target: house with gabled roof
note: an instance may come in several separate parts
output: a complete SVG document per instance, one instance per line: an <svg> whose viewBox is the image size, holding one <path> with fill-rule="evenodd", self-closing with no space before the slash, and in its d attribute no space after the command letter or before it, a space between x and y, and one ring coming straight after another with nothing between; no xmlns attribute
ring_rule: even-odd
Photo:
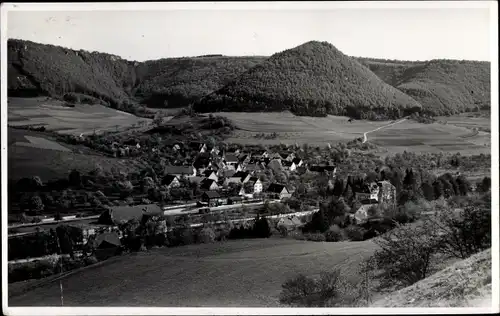
<svg viewBox="0 0 500 316"><path fill-rule="evenodd" d="M226 183L228 184L232 183L241 184L246 183L250 178L251 177L249 173L248 172L240 171L238 172L237 172L227 179Z"/></svg>
<svg viewBox="0 0 500 316"><path fill-rule="evenodd" d="M225 154L223 158L224 163L227 165L235 165L239 163L238 157L234 154Z"/></svg>
<svg viewBox="0 0 500 316"><path fill-rule="evenodd" d="M200 182L199 186L201 190L211 191L215 191L219 190L219 186L217 184L215 180L206 178Z"/></svg>
<svg viewBox="0 0 500 316"><path fill-rule="evenodd" d="M303 160L300 158L296 157L291 161L298 167L304 166L303 165Z"/></svg>
<svg viewBox="0 0 500 316"><path fill-rule="evenodd" d="M190 177L189 179L189 183L193 184L200 185L201 183L205 178L201 176L196 176L194 177Z"/></svg>
<svg viewBox="0 0 500 316"><path fill-rule="evenodd" d="M221 200L222 198L218 191L207 191L202 194L201 198L203 202L208 203L209 206L217 206L221 204Z"/></svg>
<svg viewBox="0 0 500 316"><path fill-rule="evenodd" d="M287 160L281 160L281 164L284 170L289 171L295 171L297 167L294 162Z"/></svg>
<svg viewBox="0 0 500 316"><path fill-rule="evenodd" d="M288 198L292 197L285 185L274 183L273 183L266 189L265 193L268 199L280 199Z"/></svg>
<svg viewBox="0 0 500 316"><path fill-rule="evenodd" d="M262 183L258 177L250 177L248 181L247 180L247 184L249 184L253 187L252 188L251 192L247 192L245 189L245 185L244 184L240 190L239 195L251 195L261 193L263 188L263 184Z"/></svg>
<svg viewBox="0 0 500 316"><path fill-rule="evenodd" d="M172 188L179 187L180 185L179 177L174 175L167 175L163 177L161 184L167 187L168 188Z"/></svg>
<svg viewBox="0 0 500 316"><path fill-rule="evenodd" d="M281 152L280 154L279 152L280 159L289 161L293 161L294 157L295 159L295 154L292 152Z"/></svg>
<svg viewBox="0 0 500 316"><path fill-rule="evenodd" d="M372 183L366 184L365 184L360 187L353 188L353 190L356 200L360 201L363 200L374 200L378 201L379 193L380 189L377 183L373 182Z"/></svg>
<svg viewBox="0 0 500 316"><path fill-rule="evenodd" d="M253 173L261 171L264 169L260 164L248 164L244 167L244 171L247 172L249 172L251 174L255 174Z"/></svg>
<svg viewBox="0 0 500 316"><path fill-rule="evenodd" d="M133 219L142 220L144 216L161 216L163 212L159 205L153 204L142 204L144 205L126 206L113 206L109 207L104 211L101 214L98 220L99 224L111 225L115 225L127 222Z"/></svg>
<svg viewBox="0 0 500 316"><path fill-rule="evenodd" d="M219 180L217 175L216 171L212 170L205 170L202 175L206 178L211 179L217 182Z"/></svg>
<svg viewBox="0 0 500 316"><path fill-rule="evenodd" d="M251 156L257 158L259 159L262 158L268 158L270 153L266 150L262 150L258 151Z"/></svg>

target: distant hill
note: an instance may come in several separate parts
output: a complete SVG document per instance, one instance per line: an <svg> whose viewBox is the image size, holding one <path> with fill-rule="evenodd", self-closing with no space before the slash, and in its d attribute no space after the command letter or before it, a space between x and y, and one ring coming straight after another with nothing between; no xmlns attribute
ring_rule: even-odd
<svg viewBox="0 0 500 316"><path fill-rule="evenodd" d="M118 56L95 52L79 51L52 45L47 45L21 40L8 40L8 92L10 96L26 96L49 95L55 97L61 97L68 93L77 93L93 96L103 101L101 103L128 111L136 102L155 107L182 107L199 98L221 87L241 73L263 61L266 57L228 57L219 55L190 58L171 58L142 62L127 61Z"/></svg>
<svg viewBox="0 0 500 316"><path fill-rule="evenodd" d="M139 81L134 92L134 96L140 101L153 107L183 107L220 88L234 79L240 74L263 61L266 57L230 57L222 56L206 56L190 58L170 58L144 62L139 64L136 68L136 73Z"/></svg>
<svg viewBox="0 0 500 316"><path fill-rule="evenodd" d="M11 39L8 43L8 96L30 97L44 95L60 98L69 93L93 101L136 114L140 104L150 107L183 107L193 103L197 111L272 111L289 110L298 115L318 115L333 114L348 115L359 118L377 119L401 116L417 110L434 115L447 115L476 109L490 109L490 62L441 60L421 61L416 62L353 57L346 56L330 44L312 41L269 57L231 57L215 54L196 57L170 58L143 62L129 61L110 54L71 49L28 41Z"/></svg>
<svg viewBox="0 0 500 316"><path fill-rule="evenodd" d="M354 59L345 55L329 43L312 41L291 49L275 54L265 61L249 70L229 84L207 96L195 104L195 110L202 112L225 111L278 111L289 110L298 115L322 116L327 114L346 115L362 118L380 118L397 117L419 110L421 106L418 102L383 81L367 68Z"/></svg>
<svg viewBox="0 0 500 316"><path fill-rule="evenodd" d="M482 109L489 109L491 105L490 96L490 63L482 61L435 60L420 62L381 60L366 58L357 58L360 62L364 64L385 82L392 85L416 100L422 105L423 111L435 115L447 115L470 111L477 108Z"/></svg>

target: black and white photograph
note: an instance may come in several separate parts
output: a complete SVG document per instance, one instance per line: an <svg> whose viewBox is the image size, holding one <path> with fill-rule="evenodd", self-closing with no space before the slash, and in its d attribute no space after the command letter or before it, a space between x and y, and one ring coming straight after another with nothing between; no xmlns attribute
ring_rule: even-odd
<svg viewBox="0 0 500 316"><path fill-rule="evenodd" d="M494 1L427 1L245 2L1 3L2 310L5 315L147 315L316 314L499 313L499 300L498 3Z"/></svg>

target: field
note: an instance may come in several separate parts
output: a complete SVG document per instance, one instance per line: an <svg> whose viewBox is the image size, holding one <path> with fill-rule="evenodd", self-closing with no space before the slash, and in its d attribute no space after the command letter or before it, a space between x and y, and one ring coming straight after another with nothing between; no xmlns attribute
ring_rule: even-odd
<svg viewBox="0 0 500 316"><path fill-rule="evenodd" d="M323 146L327 143L334 143L352 140L367 133L367 141L376 144L387 153L393 153L406 151L419 152L459 152L466 155L484 153L490 153L490 134L480 130L473 130L463 126L468 124L487 129L490 123L489 118L479 118L463 116L448 117L448 124L440 123L424 124L409 120L390 125L397 121L371 121L355 120L349 124L347 117L332 116L324 117L310 117L296 116L288 112L278 113L246 113L223 112L215 114L224 116L232 120L237 128L233 135L226 141L245 144L292 144L297 143ZM277 137L273 139L260 139L254 136L260 133L276 133Z"/></svg>
<svg viewBox="0 0 500 316"><path fill-rule="evenodd" d="M102 156L84 154L55 150L50 150L24 146L13 145L8 147L8 179L19 179L25 177L39 176L44 181L53 180L67 177L72 169L76 169L82 172L87 172L94 169L98 164L105 170L109 170L114 167L119 168L125 171L133 169L134 165L131 160L115 159Z"/></svg>
<svg viewBox="0 0 500 316"><path fill-rule="evenodd" d="M62 284L64 289L64 306L147 306L166 307L171 306L212 307L216 306L239 307L275 307L280 305L278 299L282 283L287 279L299 273L314 276L324 270L329 270L340 265L350 277L357 277L356 268L359 261L371 255L376 246L372 241L328 243L300 241L288 239L273 238L265 239L232 241L205 245L197 245L153 250L148 253L139 253L113 259L108 263L80 271L63 278ZM22 294L9 294L9 306L60 306L60 295L59 282L52 282ZM9 290L15 290L19 285L9 285Z"/></svg>
<svg viewBox="0 0 500 316"><path fill-rule="evenodd" d="M64 106L64 102L42 98L8 98L8 126L45 126L46 130L55 131L64 134L70 134L74 135L98 133L105 131L114 131L139 125L151 121L150 119L140 118L128 113L116 110L100 105L95 105L77 104L73 108Z"/></svg>
<svg viewBox="0 0 500 316"><path fill-rule="evenodd" d="M391 153L407 151L418 152L459 152L465 155L478 154L482 153L487 154L491 153L490 144L490 134L485 132L475 131L462 127L446 124L437 123L429 124L423 124L412 121L405 121L405 122L387 127L372 133L368 133L368 141L385 148Z"/></svg>
<svg viewBox="0 0 500 316"><path fill-rule="evenodd" d="M296 116L289 112L253 113L223 112L214 113L214 115L224 116L233 121L238 129L235 132L233 136L227 139L228 142L247 144L278 144L283 143L292 144L296 143L303 144L320 145L322 146L329 142L334 143L352 140L357 137L362 137L363 133L390 123L386 122L354 121L349 124L347 117L334 116L320 117L316 117ZM260 133L267 133L265 134L277 133L278 136L274 139L261 139L254 137Z"/></svg>

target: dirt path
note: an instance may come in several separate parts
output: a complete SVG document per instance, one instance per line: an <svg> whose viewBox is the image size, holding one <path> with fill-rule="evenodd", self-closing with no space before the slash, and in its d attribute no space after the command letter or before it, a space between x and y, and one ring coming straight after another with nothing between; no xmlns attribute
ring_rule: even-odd
<svg viewBox="0 0 500 316"><path fill-rule="evenodd" d="M363 143L364 143L368 140L367 138L367 134L370 133L374 132L387 127L397 124L401 123L407 120L408 119L402 119L402 120L382 126L370 131L363 133Z"/></svg>

